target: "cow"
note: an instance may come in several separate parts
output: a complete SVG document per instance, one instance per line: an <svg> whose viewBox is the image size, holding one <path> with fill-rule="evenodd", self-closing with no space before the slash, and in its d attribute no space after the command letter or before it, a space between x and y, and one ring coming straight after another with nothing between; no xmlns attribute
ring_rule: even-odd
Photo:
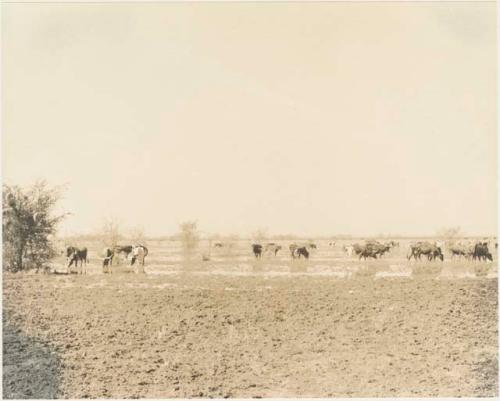
<svg viewBox="0 0 500 401"><path fill-rule="evenodd" d="M362 257L366 260L369 257L376 259L378 254L377 250L371 247L365 247L362 250L359 254L359 259L363 258Z"/></svg>
<svg viewBox="0 0 500 401"><path fill-rule="evenodd" d="M302 255L305 259L307 259L309 258L309 252L305 246L303 246L295 249L295 255L300 259Z"/></svg>
<svg viewBox="0 0 500 401"><path fill-rule="evenodd" d="M116 245L113 250L115 255L118 255L123 254L125 257L125 259L128 259L129 256L132 252L134 248L134 246L130 245L120 246L122 245Z"/></svg>
<svg viewBox="0 0 500 401"><path fill-rule="evenodd" d="M453 245L449 247L449 250L451 254L452 259L456 256L460 257L462 256L467 257L468 255L468 253L466 247L459 244L457 245Z"/></svg>
<svg viewBox="0 0 500 401"><path fill-rule="evenodd" d="M86 272L86 266L88 262L87 253L88 253L87 248L81 248L81 249L73 246L69 246L66 250L66 254L68 262L68 269L72 266L73 262L77 268L79 262L80 262L81 272L82 275L83 273L83 263L85 263L85 274Z"/></svg>
<svg viewBox="0 0 500 401"><path fill-rule="evenodd" d="M390 252L391 248L391 245L387 244L377 244L375 247L376 254L380 256L380 257L384 255L385 253Z"/></svg>
<svg viewBox="0 0 500 401"><path fill-rule="evenodd" d="M346 256L351 257L354 251L354 246L352 245L346 245L348 246L343 246L343 251L348 255Z"/></svg>
<svg viewBox="0 0 500 401"><path fill-rule="evenodd" d="M467 245L465 247L466 251L466 255L465 255L468 260L469 258L469 260L473 258L474 251L475 249L475 245L476 245L473 241L469 241Z"/></svg>
<svg viewBox="0 0 500 401"><path fill-rule="evenodd" d="M258 244L253 244L252 247L253 252L255 256L255 258L260 259L262 255L262 249L263 249L262 245Z"/></svg>
<svg viewBox="0 0 500 401"><path fill-rule="evenodd" d="M310 245L303 245L295 243L293 243L289 245L289 248L292 259L294 259L300 255L297 254L297 250L300 248L306 248ZM309 257L309 252L307 252L308 254Z"/></svg>
<svg viewBox="0 0 500 401"><path fill-rule="evenodd" d="M365 247L357 243L356 243L352 245L353 249L353 253L356 255L359 255L362 251L364 248Z"/></svg>
<svg viewBox="0 0 500 401"><path fill-rule="evenodd" d="M447 244L447 248L451 254L451 258L453 259L456 257L462 257L462 256L468 259L472 258L472 257L474 250L474 246L475 244L469 241L468 243L463 243L462 241L456 242L458 243L451 242Z"/></svg>
<svg viewBox="0 0 500 401"><path fill-rule="evenodd" d="M387 251L388 253L391 249L391 244L389 243L382 244L377 241L375 241L367 244L368 247L372 248L372 252L376 255L382 257Z"/></svg>
<svg viewBox="0 0 500 401"><path fill-rule="evenodd" d="M431 252L428 256L429 261L430 260L434 260L437 258L438 258L442 261L444 261L444 256L441 247L434 244Z"/></svg>
<svg viewBox="0 0 500 401"><path fill-rule="evenodd" d="M479 242L475 244L474 250L472 258L474 260L478 259L479 261L484 260L484 261L488 260L493 261L492 255L489 251L487 242Z"/></svg>
<svg viewBox="0 0 500 401"><path fill-rule="evenodd" d="M307 259L309 258L311 249L316 249L316 245L311 243L305 244L301 244L293 243L289 245L289 248L292 259L301 258L299 257L303 256Z"/></svg>
<svg viewBox="0 0 500 401"><path fill-rule="evenodd" d="M265 247L265 253L273 253L275 257L282 248L282 246L274 243L267 243Z"/></svg>
<svg viewBox="0 0 500 401"><path fill-rule="evenodd" d="M410 249L406 259L410 260L413 256L415 260L420 260L422 255L426 255L429 261L433 260L437 258L441 259L442 262L444 259L441 248L436 245L436 243L432 244L428 242L418 242L410 244Z"/></svg>
<svg viewBox="0 0 500 401"><path fill-rule="evenodd" d="M114 255L114 250L111 248L105 248L103 251L103 253L104 257L102 266L103 268L103 273L106 272L105 269L106 266L107 268L106 270L111 273L112 272L111 265L112 267L112 262Z"/></svg>
<svg viewBox="0 0 500 401"><path fill-rule="evenodd" d="M374 245L377 245L372 243L368 243L364 245L356 244L353 245L353 247L354 253L359 256L360 260L363 256L365 260L369 257L371 257L375 259L377 258L378 250Z"/></svg>
<svg viewBox="0 0 500 401"><path fill-rule="evenodd" d="M331 247L334 247L335 246L335 242L333 241L329 243L330 248Z"/></svg>
<svg viewBox="0 0 500 401"><path fill-rule="evenodd" d="M422 242L418 241L420 242L413 242L409 244L409 250L407 255L407 259L409 260L413 257L415 260L420 259L420 245L424 243Z"/></svg>
<svg viewBox="0 0 500 401"><path fill-rule="evenodd" d="M132 255L131 262L131 266L133 266L134 265L136 260L138 261L141 266L142 264L142 272L144 272L145 257L148 255L148 248L143 245L138 245L134 246L131 253Z"/></svg>
<svg viewBox="0 0 500 401"><path fill-rule="evenodd" d="M364 258L365 260L369 257L377 259L377 257L382 255L390 250L390 246L386 244L386 245L382 244L377 241L366 241L365 245L355 244L352 246L355 254L359 256L359 259Z"/></svg>
<svg viewBox="0 0 500 401"><path fill-rule="evenodd" d="M219 242L215 242L217 243L214 243L213 247L216 248L222 248L224 246L223 243Z"/></svg>

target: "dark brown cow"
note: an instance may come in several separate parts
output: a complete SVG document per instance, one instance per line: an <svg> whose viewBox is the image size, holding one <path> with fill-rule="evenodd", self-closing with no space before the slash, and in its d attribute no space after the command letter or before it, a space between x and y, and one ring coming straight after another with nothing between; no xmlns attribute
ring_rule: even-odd
<svg viewBox="0 0 500 401"><path fill-rule="evenodd" d="M360 260L362 257L366 260L369 257L377 259L377 257L382 255L390 250L390 246L382 244L377 241L367 241L365 245L355 244L353 245L353 249L356 255L358 255Z"/></svg>
<svg viewBox="0 0 500 401"><path fill-rule="evenodd" d="M85 262L85 273L86 271L86 266L88 262L87 255L88 251L87 248L80 248L82 249L72 246L68 247L67 246L66 252L68 263L68 270L73 264L74 263L76 267L78 266L78 262L80 262L81 272L82 275L83 273L83 265Z"/></svg>
<svg viewBox="0 0 500 401"><path fill-rule="evenodd" d="M262 249L263 249L262 245L258 244L253 244L252 247L253 252L256 258L260 259L262 255Z"/></svg>
<svg viewBox="0 0 500 401"><path fill-rule="evenodd" d="M410 251L407 257L409 261L413 256L415 260L420 260L422 255L426 255L429 261L434 260L438 258L443 262L444 258L441 248L436 245L437 244L432 244L428 242L418 242L416 243L410 244Z"/></svg>
<svg viewBox="0 0 500 401"><path fill-rule="evenodd" d="M493 261L492 255L489 251L487 242L480 242L476 244L474 248L473 259L474 260L478 259L479 261L484 260L484 261L488 260Z"/></svg>

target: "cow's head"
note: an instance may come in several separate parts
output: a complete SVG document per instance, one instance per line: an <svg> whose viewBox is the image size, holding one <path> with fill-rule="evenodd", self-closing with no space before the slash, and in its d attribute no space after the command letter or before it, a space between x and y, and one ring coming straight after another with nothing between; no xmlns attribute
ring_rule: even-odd
<svg viewBox="0 0 500 401"><path fill-rule="evenodd" d="M437 254L441 261L444 261L444 257L442 251L440 247L438 247L437 250Z"/></svg>
<svg viewBox="0 0 500 401"><path fill-rule="evenodd" d="M66 255L68 258L72 256L74 254L75 250L75 248L73 247L67 247L66 251Z"/></svg>

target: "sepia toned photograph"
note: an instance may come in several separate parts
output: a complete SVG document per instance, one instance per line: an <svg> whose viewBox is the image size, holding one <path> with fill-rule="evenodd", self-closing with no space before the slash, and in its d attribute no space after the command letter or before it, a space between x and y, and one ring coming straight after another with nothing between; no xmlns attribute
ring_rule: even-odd
<svg viewBox="0 0 500 401"><path fill-rule="evenodd" d="M38 2L8 1L1 4L2 316L2 399L101 399L498 397L498 120L497 4L493 1L451 1L197 2Z"/></svg>

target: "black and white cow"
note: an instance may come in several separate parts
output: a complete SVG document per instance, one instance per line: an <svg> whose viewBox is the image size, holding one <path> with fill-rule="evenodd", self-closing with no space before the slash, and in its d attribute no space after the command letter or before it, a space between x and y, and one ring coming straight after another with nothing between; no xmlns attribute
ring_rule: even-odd
<svg viewBox="0 0 500 401"><path fill-rule="evenodd" d="M114 250L111 248L105 248L103 251L103 257L104 255L103 263L102 268L103 266L103 272L106 272L105 269L106 266L108 268L106 270L111 273L112 272L111 265L112 267L112 262L114 255Z"/></svg>
<svg viewBox="0 0 500 401"><path fill-rule="evenodd" d="M119 255L123 254L125 257L125 259L128 259L129 256L132 252L134 248L134 246L132 245L123 245L125 246L120 245L116 245L113 249L114 255Z"/></svg>

